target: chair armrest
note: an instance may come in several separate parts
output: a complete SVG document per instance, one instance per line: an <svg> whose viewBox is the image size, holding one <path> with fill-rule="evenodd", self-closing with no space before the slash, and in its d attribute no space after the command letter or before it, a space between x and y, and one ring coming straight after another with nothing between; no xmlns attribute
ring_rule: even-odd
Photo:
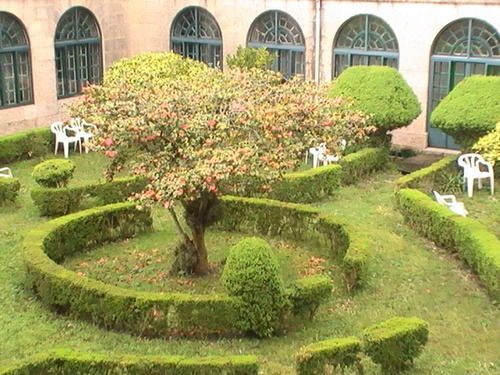
<svg viewBox="0 0 500 375"><path fill-rule="evenodd" d="M490 162L484 161L479 160L478 163L479 164L485 165L486 166L489 173L493 173L493 166Z"/></svg>
<svg viewBox="0 0 500 375"><path fill-rule="evenodd" d="M97 130L97 129L96 125L90 123L86 123L85 122L84 127L89 127L95 129L93 130Z"/></svg>

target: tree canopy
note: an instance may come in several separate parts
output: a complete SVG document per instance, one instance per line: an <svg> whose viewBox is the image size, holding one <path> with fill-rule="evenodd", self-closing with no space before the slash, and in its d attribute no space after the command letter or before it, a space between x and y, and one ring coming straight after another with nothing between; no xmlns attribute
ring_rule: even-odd
<svg viewBox="0 0 500 375"><path fill-rule="evenodd" d="M208 265L204 245L204 230L213 220L217 197L223 193L237 193L244 187L241 181L248 178L256 178L262 181L262 189L269 189L270 184L299 164L307 148L324 140L334 152L341 138L353 141L362 140L370 130L366 116L353 109L347 101L326 96L325 89L303 80L293 79L283 82L280 73L258 69L221 71L171 53L141 55L122 60L109 69L102 85L90 86L86 91L84 100L72 107L73 114L83 117L97 125L97 134L93 146L110 157L108 176L127 165L137 174L145 176L149 179L148 189L136 197L144 203L153 201L170 210L186 244L179 253L186 254L188 248L193 248L192 267L182 266L187 272L206 273ZM175 216L174 203L181 203L191 235L185 230Z"/></svg>

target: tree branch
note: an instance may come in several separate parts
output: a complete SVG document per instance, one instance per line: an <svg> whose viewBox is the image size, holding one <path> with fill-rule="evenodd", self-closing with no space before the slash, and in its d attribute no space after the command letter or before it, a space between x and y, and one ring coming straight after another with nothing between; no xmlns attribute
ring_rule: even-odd
<svg viewBox="0 0 500 375"><path fill-rule="evenodd" d="M187 241L192 241L190 238L183 229L179 221L176 213L172 206L168 209L174 221L176 227L179 232L183 238Z"/></svg>

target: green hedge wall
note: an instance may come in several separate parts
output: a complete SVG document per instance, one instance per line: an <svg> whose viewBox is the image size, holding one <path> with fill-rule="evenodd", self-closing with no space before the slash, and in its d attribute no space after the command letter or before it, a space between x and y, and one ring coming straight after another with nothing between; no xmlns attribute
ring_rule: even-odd
<svg viewBox="0 0 500 375"><path fill-rule="evenodd" d="M43 155L53 150L54 144L54 135L51 133L50 128L47 127L0 137L0 164L7 164L15 161L27 159L34 157Z"/></svg>
<svg viewBox="0 0 500 375"><path fill-rule="evenodd" d="M395 373L400 372L412 366L415 358L419 356L428 339L429 329L426 321L416 318L411 318L395 317L379 324L369 327L363 331L363 336L364 340L363 351L376 363L380 364L384 373Z"/></svg>
<svg viewBox="0 0 500 375"><path fill-rule="evenodd" d="M57 188L50 188L36 187L31 190L31 196L35 206L39 209L41 216L59 216L78 211L82 209L82 206L93 207L123 201L127 199L132 193L142 191L145 187L147 183L147 179L137 176L117 178L110 182L84 185L84 186Z"/></svg>
<svg viewBox="0 0 500 375"><path fill-rule="evenodd" d="M332 366L336 369L343 371L345 367L360 366L361 341L355 337L348 337L344 338L337 338L326 340L312 344L302 348L296 355L296 367L298 375L312 375L323 374L326 365Z"/></svg>
<svg viewBox="0 0 500 375"><path fill-rule="evenodd" d="M100 375L104 374L123 375L216 375L222 374L227 375L258 375L258 369L257 357L252 356L190 357L172 355L168 356L137 356L131 355L121 356L78 352L67 350L56 350L47 354L35 356L29 360L15 362L11 365L0 368L0 375L37 375L42 374L65 375L83 374L88 375Z"/></svg>
<svg viewBox="0 0 500 375"><path fill-rule="evenodd" d="M464 260L476 271L479 277L484 283L487 289L496 301L500 301L500 242L496 236L487 230L485 226L476 220L455 215L448 208L437 203L424 193L413 189L402 189L396 192L396 204L408 224L418 232L438 245L458 254Z"/></svg>
<svg viewBox="0 0 500 375"><path fill-rule="evenodd" d="M349 154L340 159L340 165L342 168L342 183L345 185L354 183L365 177L375 172L386 168L389 160L389 154L386 148L366 148L357 152Z"/></svg>
<svg viewBox="0 0 500 375"><path fill-rule="evenodd" d="M66 256L95 247L104 242L130 237L151 228L152 221L148 212L137 210L133 203L126 202L90 209L52 220L31 231L25 238L23 250L27 286L37 294L44 305L56 311L78 319L86 320L105 328L126 331L144 336L162 337L170 334L209 335L233 335L237 333L237 313L240 301L226 295L195 295L175 293L152 293L132 291L80 276L56 263L62 261Z"/></svg>
<svg viewBox="0 0 500 375"><path fill-rule="evenodd" d="M420 169L414 172L399 178L395 183L397 189L408 188L412 188L422 190L430 193L438 188L440 183L439 179L442 174L448 171L453 172L458 172L455 165L456 165L457 155L451 155L440 160L425 168Z"/></svg>
<svg viewBox="0 0 500 375"><path fill-rule="evenodd" d="M226 196L221 199L223 214L218 226L225 230L233 230L275 236L279 235L286 238L297 241L309 240L328 247L332 256L340 260L348 288L350 289L360 285L366 280L367 260L370 243L363 234L363 230L341 220L334 216L325 214L310 206L259 198L249 198Z"/></svg>
<svg viewBox="0 0 500 375"><path fill-rule="evenodd" d="M16 199L20 189L20 181L16 178L10 178L0 177L0 205L2 205L9 201L13 203Z"/></svg>

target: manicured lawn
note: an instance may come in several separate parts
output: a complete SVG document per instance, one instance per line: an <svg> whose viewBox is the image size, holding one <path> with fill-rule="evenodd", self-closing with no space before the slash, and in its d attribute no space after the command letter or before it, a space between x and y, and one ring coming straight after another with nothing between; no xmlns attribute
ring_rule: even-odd
<svg viewBox="0 0 500 375"><path fill-rule="evenodd" d="M35 184L29 174L38 159L12 165L13 171L21 180L23 187L17 203L0 208L0 363L61 347L107 353L210 355L239 354L254 354L258 356L264 374L293 374L293 354L303 345L327 338L359 334L363 328L394 316L417 316L430 322L430 340L423 354L416 362L416 368L409 371L410 375L423 374L500 374L499 352L500 312L491 302L473 274L460 260L419 237L404 223L392 204L393 182L399 175L391 170L354 186L342 189L335 198L317 205L321 209L356 222L373 242L368 285L362 290L351 296L337 283L331 300L321 308L315 321L295 327L284 336L265 340L249 339L190 340L174 338L150 340L116 332L111 332L57 315L47 310L30 294L23 289L23 272L21 245L25 233L47 219L38 216L29 196L29 188ZM147 236L147 241L138 239L116 245L112 244L98 250L93 261L98 262L101 257L109 259L121 252L129 252L131 263L126 263L131 274L136 262L141 262L141 253L160 253L161 246L168 247L160 231ZM463 199L472 216L476 217L492 228L491 223L498 222L498 194L493 199L480 192L469 202ZM83 183L100 178L105 159L94 154L72 157L77 164L75 183ZM218 263L224 256L223 244L237 240L238 236L211 233L210 248L221 247L212 260ZM294 245L274 240L274 244L282 244L280 251L282 264L287 265L287 250L301 250ZM300 267L308 267L309 255L288 258L296 267L294 273L300 273ZM368 361L364 361L366 374L380 374L379 368ZM155 223L156 229L167 228L164 220ZM173 231L170 237L174 241Z"/></svg>

